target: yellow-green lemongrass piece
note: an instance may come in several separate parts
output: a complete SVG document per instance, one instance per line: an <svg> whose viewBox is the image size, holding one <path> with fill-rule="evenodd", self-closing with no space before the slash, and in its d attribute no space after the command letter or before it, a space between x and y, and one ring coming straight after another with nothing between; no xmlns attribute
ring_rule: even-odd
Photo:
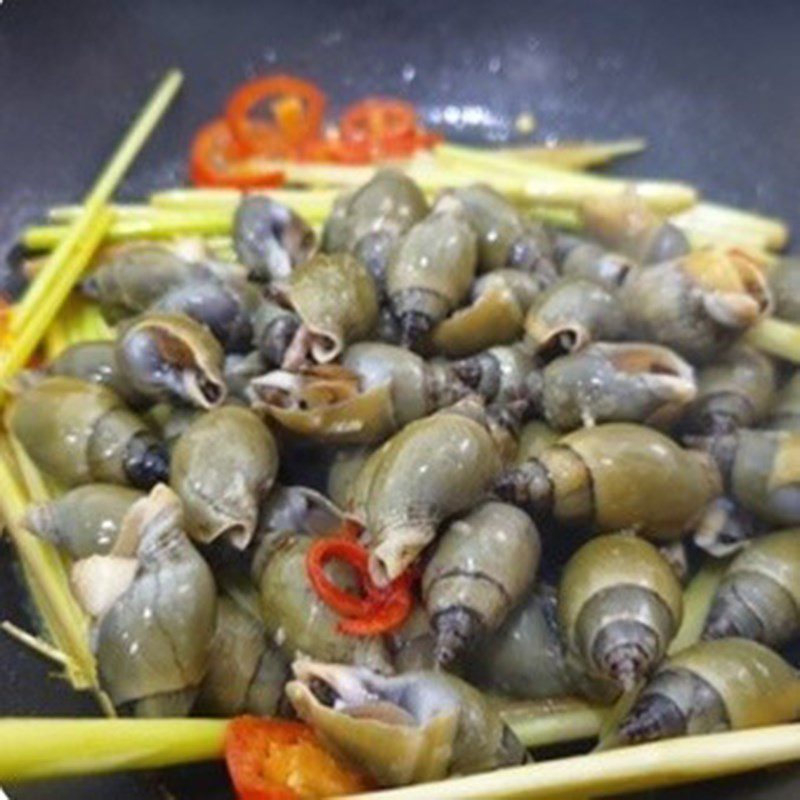
<svg viewBox="0 0 800 800"><path fill-rule="evenodd" d="M70 257L55 278L46 273L47 268L34 279L27 292L44 282L48 284L48 289L39 299L32 313L26 315L25 325L10 333L10 342L0 354L0 391L4 390L4 383L28 362L77 281L98 248L111 224L111 215L106 209L102 209L96 214L92 215L91 224L82 239L70 253ZM12 325L15 318L12 310Z"/></svg>
<svg viewBox="0 0 800 800"><path fill-rule="evenodd" d="M65 280L64 275L75 259L75 254L83 244L84 240L94 232L100 215L109 213L105 206L174 98L183 80L181 73L172 69L162 80L140 113L83 201L83 213L75 218L35 281L31 284L12 315L11 324L12 332L21 331L38 311L42 298L52 292L55 286L62 286Z"/></svg>
<svg viewBox="0 0 800 800"><path fill-rule="evenodd" d="M399 789L366 793L357 796L359 800L429 800L434 796L439 800L538 800L587 796L600 797L688 783L745 772L800 760L800 724L790 724L751 730L681 738L509 768L462 778L454 778L434 785L425 784ZM356 800L354 795L339 800Z"/></svg>
<svg viewBox="0 0 800 800"><path fill-rule="evenodd" d="M48 543L36 537L22 527L21 520L29 503L47 500L48 493L35 468L19 446L4 434L0 436L0 510L21 563L25 581L37 612L55 649L63 654L67 676L75 689L94 691L105 713L113 714L113 708L99 686L95 661L88 643L89 620L78 605L72 593L66 564L55 548Z"/></svg>
<svg viewBox="0 0 800 800"><path fill-rule="evenodd" d="M151 218L154 213L154 209L150 205L141 203L137 204L113 204L108 206L114 217L114 221L147 218ZM50 208L47 213L47 217L50 222L63 224L72 222L83 213L84 206L79 204L57 206Z"/></svg>
<svg viewBox="0 0 800 800"><path fill-rule="evenodd" d="M564 205L575 205L588 199L613 196L631 187L654 209L662 213L672 213L692 205L697 201L697 191L692 187L684 183L632 179L626 180L579 173L573 173L533 162L523 164L516 159L494 154L490 151L447 144L436 145L433 152L435 159L446 165L484 171L486 181L494 184L498 177L512 177L523 184L525 193L534 201Z"/></svg>
<svg viewBox="0 0 800 800"><path fill-rule="evenodd" d="M681 625L675 637L670 644L668 652L674 654L698 642L701 636L705 622L715 594L727 567L730 562L730 558L707 559L704 563L684 591L683 600L683 615Z"/></svg>
<svg viewBox="0 0 800 800"><path fill-rule="evenodd" d="M745 335L745 340L751 345L771 355L796 364L800 364L800 324L786 321L773 317L766 317L750 328Z"/></svg>
<svg viewBox="0 0 800 800"><path fill-rule="evenodd" d="M113 331L103 319L98 304L80 295L73 293L67 300L46 332L44 340L44 349L46 360L51 361L68 347L81 342L113 338Z"/></svg>
<svg viewBox="0 0 800 800"><path fill-rule="evenodd" d="M788 242L789 228L783 220L720 204L703 201L678 215L678 219L701 229L734 231L743 236L750 236L762 239L766 248L778 250L784 248Z"/></svg>
<svg viewBox="0 0 800 800"><path fill-rule="evenodd" d="M633 138L614 141L603 142L597 141L558 141L548 144L502 148L491 151L502 155L512 157L524 162L533 161L562 169L575 170L582 170L607 164L617 159L642 152L647 146L646 140L641 138Z"/></svg>
<svg viewBox="0 0 800 800"><path fill-rule="evenodd" d="M533 701L498 702L497 708L504 721L511 729L525 747L532 748L596 738L599 732L608 709L588 702L579 698L565 697Z"/></svg>
<svg viewBox="0 0 800 800"><path fill-rule="evenodd" d="M8 718L0 720L0 781L4 784L133 770L148 769L219 759L223 756L227 721L207 719L65 719Z"/></svg>

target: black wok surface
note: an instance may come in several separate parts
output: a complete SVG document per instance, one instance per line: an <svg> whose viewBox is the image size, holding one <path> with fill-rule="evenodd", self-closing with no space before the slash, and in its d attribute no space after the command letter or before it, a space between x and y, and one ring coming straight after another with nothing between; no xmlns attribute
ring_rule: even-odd
<svg viewBox="0 0 800 800"><path fill-rule="evenodd" d="M472 124L457 132L463 139L502 135L510 118L527 109L536 113L540 133L554 136L609 138L643 134L652 144L647 153L619 167L621 173L684 179L698 185L712 198L781 215L799 227L800 129L800 4L791 0L648 0L488 2L445 0L391 2L235 0L117 0L0 0L0 243L10 243L17 228L50 203L74 201L87 186L158 77L173 64L186 71L187 87L125 184L124 195L132 198L151 188L181 182L187 145L195 126L218 112L229 90L246 76L278 68L306 75L321 83L337 106L371 92L406 95L434 120L451 106L494 121L478 130ZM50 675L51 668L0 635L0 715L68 715L96 713L93 704ZM13 799L105 797L150 800L161 797L155 777L118 776L7 790ZM648 798L774 799L798 797L800 778L787 770L704 786L647 794ZM226 797L217 768L169 772L163 782L179 797ZM6 545L0 546L0 617L30 627Z"/></svg>

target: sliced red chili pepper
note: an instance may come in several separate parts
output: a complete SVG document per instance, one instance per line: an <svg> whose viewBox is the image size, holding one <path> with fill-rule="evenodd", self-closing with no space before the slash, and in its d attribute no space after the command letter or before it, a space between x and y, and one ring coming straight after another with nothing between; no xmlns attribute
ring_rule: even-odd
<svg viewBox="0 0 800 800"><path fill-rule="evenodd" d="M325 95L312 83L290 75L274 75L253 80L244 84L232 95L227 106L226 115L232 133L237 142L248 152L266 155L273 158L290 157L303 143L320 138L326 102Z"/></svg>
<svg viewBox="0 0 800 800"><path fill-rule="evenodd" d="M330 537L315 541L307 553L306 564L308 575L312 585L320 598L338 614L348 617L358 617L369 613L373 601L367 596L356 595L335 585L325 573L325 565L332 560L342 561L352 567L361 585L366 589L368 579L368 556L366 550L357 542L352 539L337 537Z"/></svg>
<svg viewBox="0 0 800 800"><path fill-rule="evenodd" d="M340 125L342 140L346 142L366 144L374 156L396 156L409 155L413 152L418 129L416 111L410 103L393 98L377 97L370 97L352 105L346 109L341 118Z"/></svg>
<svg viewBox="0 0 800 800"><path fill-rule="evenodd" d="M309 800L365 791L370 786L363 776L341 762L321 745L310 727L300 722L244 716L231 720L226 733L225 754L228 770L239 800Z"/></svg>
<svg viewBox="0 0 800 800"><path fill-rule="evenodd" d="M285 179L284 174L256 158L244 156L242 150L234 140L227 124L224 119L217 119L203 126L198 132L192 144L190 160L190 178L195 185L213 187L253 188L274 187L282 185Z"/></svg>
<svg viewBox="0 0 800 800"><path fill-rule="evenodd" d="M358 618L341 620L338 627L341 632L354 636L373 636L389 632L400 626L407 618L410 613L413 602L412 591L413 575L410 571L397 578L385 591L369 595L374 605L367 615Z"/></svg>

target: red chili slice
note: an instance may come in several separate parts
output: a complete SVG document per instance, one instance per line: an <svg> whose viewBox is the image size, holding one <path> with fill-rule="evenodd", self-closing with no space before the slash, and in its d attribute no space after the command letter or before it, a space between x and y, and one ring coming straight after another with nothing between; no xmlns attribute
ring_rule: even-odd
<svg viewBox="0 0 800 800"><path fill-rule="evenodd" d="M366 144L374 156L402 156L409 155L413 152L418 131L417 117L415 109L410 103L393 98L377 97L370 97L348 107L343 114L340 123L341 135L344 142Z"/></svg>
<svg viewBox="0 0 800 800"><path fill-rule="evenodd" d="M315 541L308 552L306 562L307 572L312 585L320 598L338 614L347 617L360 617L369 613L373 602L369 597L356 595L335 585L325 573L325 564L334 559L348 564L355 572L359 581L366 590L368 556L366 551L356 540L339 537L330 537Z"/></svg>

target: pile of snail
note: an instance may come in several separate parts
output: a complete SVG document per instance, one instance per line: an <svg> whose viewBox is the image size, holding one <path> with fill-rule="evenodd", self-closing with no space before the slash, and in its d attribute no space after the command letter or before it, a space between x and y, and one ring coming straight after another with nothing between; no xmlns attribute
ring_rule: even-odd
<svg viewBox="0 0 800 800"><path fill-rule="evenodd" d="M739 339L777 304L783 317L800 319L800 264L783 263L768 273L736 249L692 249L679 229L657 217L633 193L585 205L581 237L533 223L494 190L478 184L449 190L432 202L401 172L381 169L366 185L340 197L319 239L303 219L264 195L244 196L234 219L235 264L216 261L197 242L138 242L104 250L80 287L117 327L117 339L73 345L47 367L21 377L6 422L38 467L65 488L55 500L28 509L25 525L71 557L74 593L93 618L92 639L104 688L123 712L152 716L243 713L297 715L384 787L522 763L529 755L497 714L491 695L528 699L575 694L602 703L627 702L614 733L618 744L782 722L800 715L800 679L778 650L800 637L800 377ZM305 561L314 542L347 524L357 528L373 584L381 588L414 571L414 605L402 626L382 635L350 635L311 584ZM700 555L730 558L699 642L675 654L669 650L683 616L683 585ZM332 563L328 575L344 589L359 590L347 566Z"/></svg>

